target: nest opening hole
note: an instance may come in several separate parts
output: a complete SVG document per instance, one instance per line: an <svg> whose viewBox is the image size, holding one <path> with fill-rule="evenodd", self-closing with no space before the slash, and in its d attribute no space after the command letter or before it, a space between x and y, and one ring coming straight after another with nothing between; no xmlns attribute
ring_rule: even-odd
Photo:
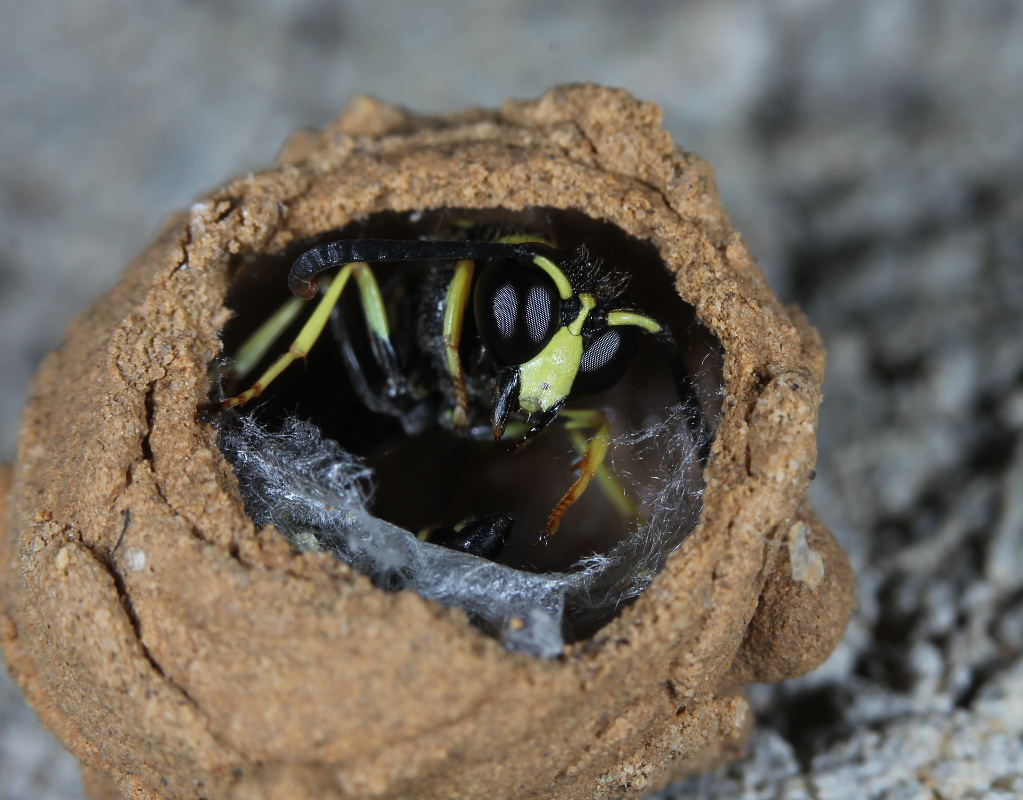
<svg viewBox="0 0 1023 800"><path fill-rule="evenodd" d="M351 283L307 357L284 370L255 400L221 415L222 448L238 473L249 512L258 523L273 522L300 549L329 549L366 572L385 589L409 588L464 608L480 626L498 635L508 647L550 657L565 644L591 635L644 588L669 555L693 529L699 519L703 465L720 411L722 347L673 289L673 279L652 244L629 236L617 226L570 210L535 208L524 211L451 209L376 213L277 253L249 254L239 262L227 302L235 314L223 333L223 357L214 367L219 401L245 390L290 345L312 310L302 311L242 379L231 374L235 356L265 320L290 299L286 277L296 257L312 246L339 239L490 239L523 235L544 240L566 254L584 248L597 269L628 273L628 286L615 308L635 310L670 327L699 408L702 427L694 436L679 401L676 381L655 338L644 334L628 372L605 392L569 402L569 407L603 410L610 422L612 443L604 463L615 478L596 477L565 513L555 536L539 537L554 506L573 481L582 450L558 420L517 453L490 437L460 435L442 415L451 413L450 375L430 364L431 349L440 346L423 320L444 314L446 298L435 290L449 264L428 262L371 264L391 324L390 335L402 370L416 386L418 402L405 404L400 414L370 409L351 372L375 387L383 374L365 327L364 296ZM490 558L418 543L453 526L501 517L514 521L506 543ZM466 309L460 353L467 381L476 381L470 417L489 420L494 368L480 342L470 301ZM454 587L461 569L473 570L485 561L491 586ZM628 518L613 499L616 489L626 494L639 513Z"/></svg>

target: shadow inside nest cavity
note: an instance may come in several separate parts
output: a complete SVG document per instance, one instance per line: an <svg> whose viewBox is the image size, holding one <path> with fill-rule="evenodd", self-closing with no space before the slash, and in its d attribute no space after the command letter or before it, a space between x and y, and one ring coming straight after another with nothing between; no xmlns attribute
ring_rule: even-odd
<svg viewBox="0 0 1023 800"><path fill-rule="evenodd" d="M602 271L620 264L629 275L627 307L669 325L705 421L698 436L691 435L679 410L678 386L652 336L642 336L632 367L611 389L572 404L603 409L610 421L612 444L607 461L622 490L638 505L638 519L626 519L596 478L565 514L557 534L546 540L538 535L555 504L575 478L571 471L581 457L566 431L555 423L518 453L491 438L459 436L440 417L451 408L450 392L440 384L451 376L432 374L412 361L437 343L424 334L419 319L444 312L445 300L440 296L419 304L420 317L401 316L400 308L427 290L433 264L380 263L372 267L390 317L405 319L390 334L404 370L423 384L428 400L400 415L371 410L355 380L377 381L380 376L358 291L346 289L329 325L304 360L286 369L257 400L222 416L223 447L241 477L250 514L281 527L305 513L286 506L295 489L267 488L284 469L320 470L318 481L330 483L329 458L352 458L352 467L335 488L369 518L406 535L402 553L378 554L378 560L396 559L398 577L377 566L363 566L384 588L416 588L407 575L417 533L470 520L510 518L514 525L505 545L490 559L507 572L546 576L573 586L556 603L581 606L564 625L569 641L589 635L637 595L699 521L703 462L720 410L721 346L673 290L671 277L652 244L630 237L614 225L571 211L543 208L523 212L450 210L376 214L274 254L252 254L238 263L228 303L236 314L223 333L225 359L216 366L222 397L243 390L295 337L306 317L293 322L251 375L236 381L230 374L230 358L289 296L286 277L294 259L310 246L339 239L448 239L469 230L474 238L529 234L569 252L583 246ZM461 349L467 380L490 380L470 306L463 324ZM347 561L359 561L365 553L352 553L345 522L344 542L317 534L310 516L289 535L296 546L331 549ZM277 454L265 459L257 453L280 446L293 452L283 468ZM360 320L338 334L337 320ZM497 626L518 617L498 614ZM290 442L280 445L280 432L290 431ZM426 418L413 424L405 413Z"/></svg>

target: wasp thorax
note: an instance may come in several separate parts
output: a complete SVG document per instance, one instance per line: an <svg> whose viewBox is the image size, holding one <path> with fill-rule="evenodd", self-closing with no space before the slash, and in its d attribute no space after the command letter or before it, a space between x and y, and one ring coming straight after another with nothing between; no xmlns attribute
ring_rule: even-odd
<svg viewBox="0 0 1023 800"><path fill-rule="evenodd" d="M510 259L497 259L489 262L482 271L476 286L474 298L474 313L480 336L486 348L500 366L511 366L523 364L539 354L552 337L558 324L559 310L559 295L553 279L539 266Z"/></svg>

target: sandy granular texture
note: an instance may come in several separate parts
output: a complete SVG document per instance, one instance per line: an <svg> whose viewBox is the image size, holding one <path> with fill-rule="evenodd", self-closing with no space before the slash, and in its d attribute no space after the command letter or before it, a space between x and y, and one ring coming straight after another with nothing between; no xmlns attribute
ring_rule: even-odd
<svg viewBox="0 0 1023 800"><path fill-rule="evenodd" d="M92 794L120 792L136 798L521 797L629 796L738 754L752 721L740 685L787 678L812 668L832 650L852 610L852 578L844 555L803 498L815 462L815 430L823 357L813 329L774 298L718 203L708 166L676 148L660 127L659 110L617 91L578 86L551 91L540 100L431 120L363 99L325 132L295 137L277 167L229 184L170 222L111 293L71 325L66 346L49 357L36 381L21 437L3 543L3 636L7 664L44 721L85 764ZM708 467L701 523L637 603L558 663L509 654L470 626L464 616L406 593L384 594L332 557L294 554L273 530L255 530L243 511L233 475L216 447L216 431L196 414L209 392L207 366L216 353L231 269L246 254L269 251L375 211L451 207L520 209L529 206L575 207L654 244L676 277L677 287L724 349L724 414Z"/></svg>

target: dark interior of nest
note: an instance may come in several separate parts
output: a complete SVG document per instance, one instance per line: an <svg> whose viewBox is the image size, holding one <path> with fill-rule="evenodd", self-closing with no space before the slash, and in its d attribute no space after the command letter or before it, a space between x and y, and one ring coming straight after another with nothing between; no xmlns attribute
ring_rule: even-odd
<svg viewBox="0 0 1023 800"><path fill-rule="evenodd" d="M512 567L537 572L568 569L582 557L607 551L626 533L628 522L594 481L564 515L558 533L542 544L539 536L555 503L573 482L579 454L562 428L555 422L524 449L511 453L506 443L470 440L434 424L415 436L405 435L399 419L369 411L351 385L336 338L328 325L304 361L293 364L258 397L239 409L271 429L289 415L314 423L325 436L366 461L375 473L371 513L415 533L425 528L495 515L509 515L514 521L513 533L497 560ZM216 364L222 397L245 390L275 357L288 348L314 304L282 335L268 355L242 381L230 376L230 359L262 322L290 298L286 277L295 258L311 246L338 239L447 239L457 230L487 231L490 237L524 233L546 240L567 252L583 245L595 259L629 272L628 305L670 326L707 420L716 420L720 411L721 349L715 337L697 321L693 308L678 297L671 276L653 245L629 236L618 227L571 210L540 208L524 211L451 209L376 213L318 237L298 242L283 252L245 257L237 264L227 302L234 314L223 332L223 358ZM633 365L615 386L597 395L570 401L569 407L603 409L610 420L613 438L661 422L678 399L668 365L652 338L644 335ZM614 445L608 463L635 490L651 479L630 456L629 447ZM371 266L386 299L404 279L409 264L383 263ZM346 288L335 313L361 315L353 330L363 330L358 290ZM471 307L467 313L463 347L474 340ZM409 334L392 330L392 338Z"/></svg>

